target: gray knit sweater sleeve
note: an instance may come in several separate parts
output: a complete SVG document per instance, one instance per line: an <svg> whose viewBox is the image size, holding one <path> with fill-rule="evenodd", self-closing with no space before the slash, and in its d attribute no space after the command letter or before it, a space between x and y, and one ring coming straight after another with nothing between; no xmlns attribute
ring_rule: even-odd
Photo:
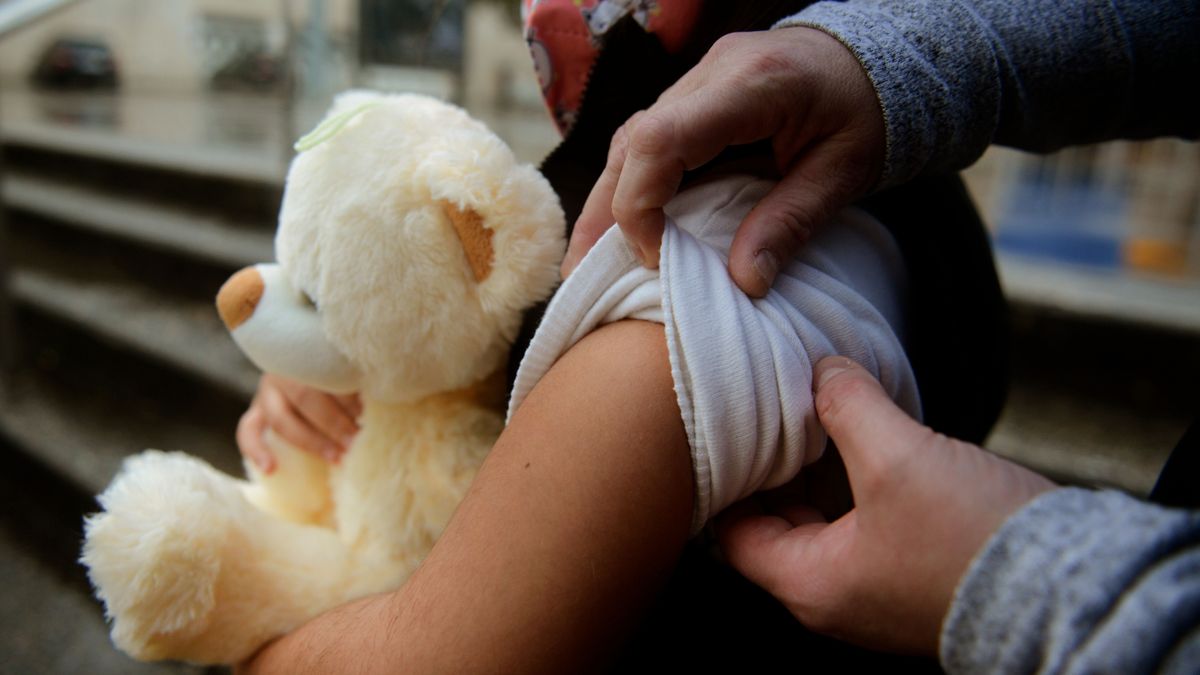
<svg viewBox="0 0 1200 675"><path fill-rule="evenodd" d="M861 62L876 89L884 114L888 142L882 185L897 184L924 173L962 168L977 159L991 142L1040 151L1100 140L1172 135L1196 138L1200 133L1200 96L1196 91L1200 70L1200 0L850 0L815 3L777 26L808 25L828 32L848 47Z"/></svg>
<svg viewBox="0 0 1200 675"><path fill-rule="evenodd" d="M949 673L1143 673L1147 672L1190 673L1200 672L1200 513L1156 507L1118 493L1065 488L1041 496L1009 519L987 543L960 583L941 633L941 660Z"/></svg>

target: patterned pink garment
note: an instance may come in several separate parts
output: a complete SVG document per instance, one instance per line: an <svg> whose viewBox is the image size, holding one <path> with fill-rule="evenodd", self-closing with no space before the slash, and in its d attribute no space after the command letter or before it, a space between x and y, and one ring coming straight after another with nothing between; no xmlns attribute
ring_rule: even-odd
<svg viewBox="0 0 1200 675"><path fill-rule="evenodd" d="M666 50L673 53L682 48L699 15L700 3L695 0L522 0L525 34L546 103L561 133L565 134L570 128L577 114L590 71L604 45L605 35L612 26L626 16L631 16L648 32L657 36Z"/></svg>

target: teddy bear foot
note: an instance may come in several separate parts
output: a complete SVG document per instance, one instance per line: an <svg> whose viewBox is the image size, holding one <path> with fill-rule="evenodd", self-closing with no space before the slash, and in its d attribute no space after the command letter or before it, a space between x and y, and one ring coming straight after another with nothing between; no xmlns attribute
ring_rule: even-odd
<svg viewBox="0 0 1200 675"><path fill-rule="evenodd" d="M189 657L212 619L222 555L230 524L229 506L241 498L235 482L201 461L180 453L147 451L127 460L119 475L99 499L105 511L89 517L85 523L85 544L81 559L112 623L113 643L137 660Z"/></svg>

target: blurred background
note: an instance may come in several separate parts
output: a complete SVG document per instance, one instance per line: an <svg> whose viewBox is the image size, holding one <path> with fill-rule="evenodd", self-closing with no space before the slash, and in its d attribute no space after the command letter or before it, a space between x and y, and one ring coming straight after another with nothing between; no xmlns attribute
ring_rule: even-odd
<svg viewBox="0 0 1200 675"><path fill-rule="evenodd" d="M335 92L351 87L423 92L459 102L494 128L525 161L539 162L559 139L542 101L518 23L515 0L0 0L0 484L0 577L11 580L0 600L0 673L199 672L190 666L134 664L110 647L102 613L76 563L82 518L126 455L146 447L188 450L231 472L241 471L232 433L258 378L221 328L211 301L220 283L236 268L271 258L272 233L292 141L311 128ZM1200 405L1200 146L1175 140L1080 147L1043 158L995 148L965 176L992 232L1003 284L1013 308L1013 383L1007 408L988 446L1060 480L1147 493L1170 449Z"/></svg>

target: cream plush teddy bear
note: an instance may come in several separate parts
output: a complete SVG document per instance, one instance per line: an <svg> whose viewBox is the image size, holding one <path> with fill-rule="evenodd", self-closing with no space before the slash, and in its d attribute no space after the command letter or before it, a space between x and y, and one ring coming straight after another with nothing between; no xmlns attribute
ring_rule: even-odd
<svg viewBox="0 0 1200 675"><path fill-rule="evenodd" d="M277 264L258 265L233 275L218 295L219 312L244 352L263 369L334 392L362 392L361 432L336 466L273 439L278 468L265 477L247 462L248 481L235 479L186 454L148 451L129 459L99 500L105 511L87 519L83 561L111 619L114 643L136 658L232 664L249 656L264 642L343 602L401 585L438 538L502 427L503 369L524 310L551 293L564 249L564 218L555 194L535 168L518 164L502 141L458 108L426 97L352 92L340 96L320 126L301 142L289 172L276 240Z"/></svg>

